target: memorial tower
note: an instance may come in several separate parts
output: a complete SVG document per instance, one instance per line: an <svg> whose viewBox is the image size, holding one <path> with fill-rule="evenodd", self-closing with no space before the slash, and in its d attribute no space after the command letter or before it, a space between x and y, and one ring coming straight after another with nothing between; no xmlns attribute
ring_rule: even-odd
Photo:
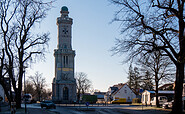
<svg viewBox="0 0 185 114"><path fill-rule="evenodd" d="M54 102L65 103L71 103L75 101L76 101L76 81L74 77L74 62L75 52L76 51L72 50L72 29L73 19L68 16L69 12L67 7L65 6L64 5L61 9L60 14L61 12L61 16L57 18L58 34L58 40L57 49L54 50L55 64L55 76L53 80L52 87L52 99Z"/></svg>

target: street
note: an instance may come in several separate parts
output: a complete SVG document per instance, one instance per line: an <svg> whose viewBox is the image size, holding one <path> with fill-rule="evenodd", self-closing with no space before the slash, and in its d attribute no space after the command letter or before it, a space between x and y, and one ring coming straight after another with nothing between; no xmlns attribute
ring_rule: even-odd
<svg viewBox="0 0 185 114"><path fill-rule="evenodd" d="M27 104L28 112L30 114L39 114L41 113L46 114L44 113L51 114L85 114L119 114L149 114L147 113L154 114L165 114L169 113L170 110L158 109L148 106L150 107L143 107L142 109L142 106L134 106L126 104L127 105L121 105L111 104L107 106L100 105L102 106L95 105L87 107L84 105L66 105L67 104L57 105L56 109L49 109L43 108L42 110L39 104ZM24 107L24 104L22 104L22 107Z"/></svg>

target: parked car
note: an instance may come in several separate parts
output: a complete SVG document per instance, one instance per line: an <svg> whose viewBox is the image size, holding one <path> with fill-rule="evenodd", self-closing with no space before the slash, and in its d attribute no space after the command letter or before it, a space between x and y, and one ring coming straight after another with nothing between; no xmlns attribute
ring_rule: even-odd
<svg viewBox="0 0 185 114"><path fill-rule="evenodd" d="M172 108L174 101L175 100L173 100L169 102L165 102L162 106L162 108L168 109L166 108Z"/></svg>
<svg viewBox="0 0 185 114"><path fill-rule="evenodd" d="M159 104L162 105L166 102L167 102L167 97L165 96L158 96ZM151 101L151 105L156 105L156 97L153 97Z"/></svg>
<svg viewBox="0 0 185 114"><path fill-rule="evenodd" d="M46 107L48 110L48 108L52 108L56 109L56 105L51 101L45 100L46 101L42 101L41 104L40 102L41 108Z"/></svg>

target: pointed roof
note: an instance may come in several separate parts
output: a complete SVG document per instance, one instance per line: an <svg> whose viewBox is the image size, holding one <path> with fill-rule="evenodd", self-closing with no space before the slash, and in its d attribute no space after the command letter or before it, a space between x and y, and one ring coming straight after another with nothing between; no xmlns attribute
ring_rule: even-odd
<svg viewBox="0 0 185 114"><path fill-rule="evenodd" d="M121 83L117 85L119 86L118 90L113 93L114 96L119 90L121 90L121 89L124 85L128 85L126 83L122 84L124 83Z"/></svg>
<svg viewBox="0 0 185 114"><path fill-rule="evenodd" d="M126 83L118 83L120 84L113 85L113 87L117 87L119 89L123 87Z"/></svg>

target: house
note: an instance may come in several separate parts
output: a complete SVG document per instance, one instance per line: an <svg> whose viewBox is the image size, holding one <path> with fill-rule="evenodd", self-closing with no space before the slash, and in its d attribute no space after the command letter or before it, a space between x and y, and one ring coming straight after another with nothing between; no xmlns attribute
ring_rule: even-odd
<svg viewBox="0 0 185 114"><path fill-rule="evenodd" d="M110 86L107 92L104 96L105 102L111 102L113 100L112 95L112 94L118 90L118 86L120 89L119 85L120 84L116 85L115 85L111 87Z"/></svg>
<svg viewBox="0 0 185 114"><path fill-rule="evenodd" d="M112 94L117 91L117 90L121 88L122 82L121 84L115 85L114 84L111 88L110 86L107 92L104 96L105 102L111 102L113 99Z"/></svg>
<svg viewBox="0 0 185 114"><path fill-rule="evenodd" d="M126 98L126 102L132 102L132 99L135 98L136 98L136 94L129 88L127 84L121 84L121 86L117 91L112 94L113 98L113 100L115 100L121 98Z"/></svg>
<svg viewBox="0 0 185 114"><path fill-rule="evenodd" d="M150 105L151 101L152 98L155 97L155 91L153 91L145 90L142 94L142 103L144 104L146 104ZM169 99L167 100L170 101L173 99L174 95L174 91L167 91L161 90L159 91L158 92L159 96L165 96Z"/></svg>
<svg viewBox="0 0 185 114"><path fill-rule="evenodd" d="M95 92L92 94L97 96L97 103L105 103L104 94L105 96L106 92Z"/></svg>
<svg viewBox="0 0 185 114"><path fill-rule="evenodd" d="M121 98L125 98L126 100L126 102L132 102L132 99L135 98L136 98L136 94L130 89L126 83L125 84L121 83L120 84L114 85L114 86L109 88L109 90L105 96L105 99L110 101L114 100L113 101L117 100Z"/></svg>

